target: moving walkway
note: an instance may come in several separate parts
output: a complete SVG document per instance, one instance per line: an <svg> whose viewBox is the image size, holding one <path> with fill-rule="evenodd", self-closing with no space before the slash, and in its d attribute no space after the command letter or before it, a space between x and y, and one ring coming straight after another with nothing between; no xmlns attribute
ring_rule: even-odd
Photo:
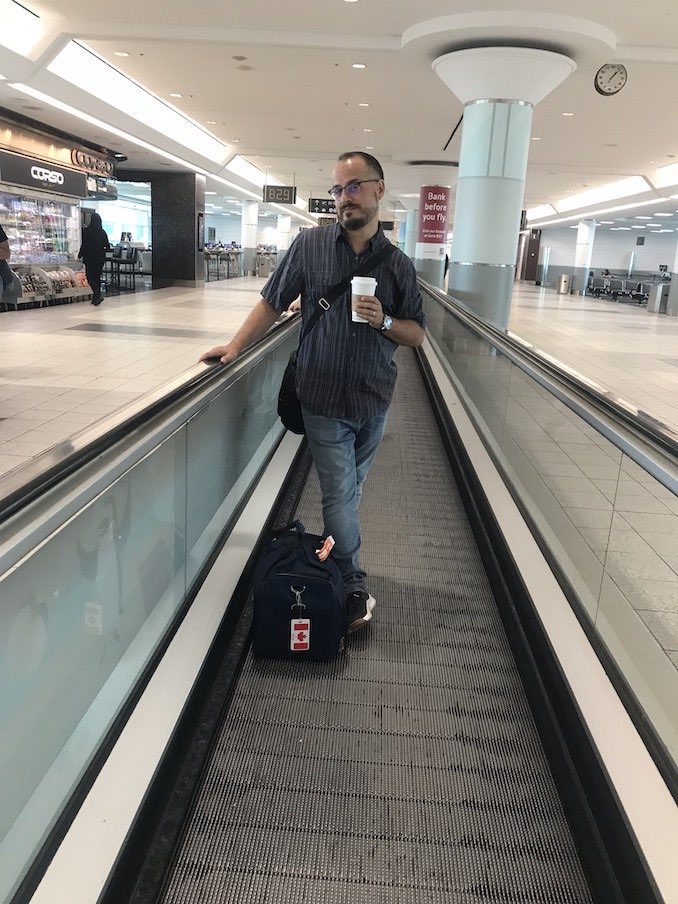
<svg viewBox="0 0 678 904"><path fill-rule="evenodd" d="M40 459L3 487L0 557L4 631L0 810L0 900L19 902L406 902L643 902L675 900L678 892L676 786L676 668L638 615L638 587L624 585L614 542L633 482L656 500L676 501L676 436L512 338L481 324L430 287L424 287L430 339L420 353L399 349L400 375L389 428L363 498L364 559L378 604L373 625L351 638L345 655L327 664L256 663L248 652L251 571L267 529L295 516L320 532L318 487L302 439L285 434L274 412L277 387L298 335L298 319L290 318L230 368L201 368ZM593 480L594 472L618 486L611 501Z"/></svg>

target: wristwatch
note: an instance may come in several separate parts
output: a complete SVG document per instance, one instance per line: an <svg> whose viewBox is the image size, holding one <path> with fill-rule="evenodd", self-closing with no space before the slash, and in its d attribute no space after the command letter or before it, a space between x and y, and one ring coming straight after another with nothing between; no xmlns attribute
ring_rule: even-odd
<svg viewBox="0 0 678 904"><path fill-rule="evenodd" d="M380 328L380 331L385 332L391 329L393 322L393 320L391 316L385 313L384 314L383 322Z"/></svg>

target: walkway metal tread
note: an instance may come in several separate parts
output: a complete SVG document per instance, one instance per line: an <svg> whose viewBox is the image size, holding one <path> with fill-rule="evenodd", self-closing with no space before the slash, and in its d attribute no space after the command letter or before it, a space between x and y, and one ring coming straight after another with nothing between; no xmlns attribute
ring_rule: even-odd
<svg viewBox="0 0 678 904"><path fill-rule="evenodd" d="M400 375L388 431L365 490L361 515L364 537L363 556L377 604L372 625L350 638L346 654L327 664L247 661L160 900L165 904L442 904L587 904L591 899L477 549L411 352L399 351ZM319 490L313 473L304 491L298 515L310 531L321 532Z"/></svg>

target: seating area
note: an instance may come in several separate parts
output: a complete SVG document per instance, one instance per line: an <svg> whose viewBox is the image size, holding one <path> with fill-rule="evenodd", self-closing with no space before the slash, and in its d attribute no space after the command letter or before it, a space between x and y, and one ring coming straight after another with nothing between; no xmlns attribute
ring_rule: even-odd
<svg viewBox="0 0 678 904"><path fill-rule="evenodd" d="M615 301L626 301L635 303L639 305L646 304L653 284L649 282L644 282L632 277L627 278L609 277L591 277L587 286L586 294L596 297L608 297Z"/></svg>

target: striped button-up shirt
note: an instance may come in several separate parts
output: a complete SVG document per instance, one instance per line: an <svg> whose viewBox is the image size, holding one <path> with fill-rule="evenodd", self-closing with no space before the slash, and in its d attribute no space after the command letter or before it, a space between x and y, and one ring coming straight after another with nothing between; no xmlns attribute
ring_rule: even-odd
<svg viewBox="0 0 678 904"><path fill-rule="evenodd" d="M334 418L351 418L370 417L384 412L390 404L398 369L393 359L397 344L389 338L388 333L351 320L351 287L322 316L300 346L297 363L297 391L301 404L312 413ZM355 272L368 256L388 242L380 226L363 255L356 255L349 243L342 227L338 224L301 231L262 291L262 295L276 310L283 311L300 295L303 324L307 322L317 302L328 288ZM385 312L397 319L410 319L425 327L421 296L413 264L398 248L369 274L377 280L376 294Z"/></svg>

